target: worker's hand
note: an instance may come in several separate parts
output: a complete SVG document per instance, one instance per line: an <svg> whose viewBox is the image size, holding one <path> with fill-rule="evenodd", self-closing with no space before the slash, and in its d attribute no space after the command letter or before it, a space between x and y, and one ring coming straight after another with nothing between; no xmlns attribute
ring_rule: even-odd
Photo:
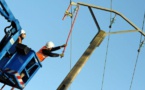
<svg viewBox="0 0 145 90"><path fill-rule="evenodd" d="M61 59L64 55L65 54L60 54Z"/></svg>
<svg viewBox="0 0 145 90"><path fill-rule="evenodd" d="M66 47L67 45L68 44L64 44L63 46L62 44L62 47Z"/></svg>

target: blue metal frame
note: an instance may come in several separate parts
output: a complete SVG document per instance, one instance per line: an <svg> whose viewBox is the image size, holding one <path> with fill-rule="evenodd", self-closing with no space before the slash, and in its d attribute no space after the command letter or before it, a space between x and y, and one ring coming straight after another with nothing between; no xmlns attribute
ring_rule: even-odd
<svg viewBox="0 0 145 90"><path fill-rule="evenodd" d="M0 9L0 13L7 21L11 23L12 24L4 29L5 35L1 41L0 42L0 82L4 83L5 84L10 86L15 87L22 90L28 83L36 73L42 66L35 52L36 51L30 50L27 54L23 54L17 51L16 49L17 41L20 35L21 27L18 20L16 19L8 7L5 1L4 0L0 0L0 5L1 5ZM19 78L23 81L24 87L20 82L16 74L6 71L6 69L8 69L16 72L19 76L23 73L26 76ZM9 29L8 31L6 30ZM6 56L9 55L11 56Z"/></svg>
<svg viewBox="0 0 145 90"><path fill-rule="evenodd" d="M1 15L5 17L6 20L10 22L14 22L16 25L17 30L21 30L21 27L18 20L15 18L13 14L8 7L5 1L4 0L0 0L0 5L2 6L2 10L1 8L0 11Z"/></svg>
<svg viewBox="0 0 145 90"><path fill-rule="evenodd" d="M24 73L25 75L22 79L25 85L25 87L28 83L40 68L41 66L42 68L42 66L37 56L36 57L36 53L32 50L31 49L27 55L24 55L20 53L16 53L10 58L3 58L0 62L0 71L1 69L0 78L0 82L4 83L13 87L20 88L18 89L22 89L24 88L20 83L16 76L14 75L16 74L10 73L9 73L5 71L7 68L13 71L15 71L19 74Z"/></svg>
<svg viewBox="0 0 145 90"><path fill-rule="evenodd" d="M20 30L22 29L19 23L19 22L14 16L8 7L5 1L4 0L0 0L0 4L1 6L0 10L0 14L9 22L13 25L12 26L10 30L8 31L10 32L5 32L6 35L5 35L0 43L0 46L4 48L1 48L0 51L0 60L4 57L7 52L9 53L12 52L12 51L11 47L14 46L13 43L14 45L20 35ZM6 43L4 45L1 43ZM15 51L14 49L13 52ZM11 48L11 51L10 50Z"/></svg>

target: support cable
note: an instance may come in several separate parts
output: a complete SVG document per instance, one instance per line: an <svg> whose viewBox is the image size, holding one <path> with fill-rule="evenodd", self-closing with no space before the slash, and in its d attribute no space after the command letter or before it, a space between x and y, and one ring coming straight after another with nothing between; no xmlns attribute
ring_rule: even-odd
<svg viewBox="0 0 145 90"><path fill-rule="evenodd" d="M132 88L133 80L134 80L134 76L135 74L138 61L141 48L145 41L145 36L143 42L142 40L142 35L141 35L139 48L138 51L135 64L133 72L131 81L129 90L133 89ZM145 16L145 12L144 15L142 27L142 32L144 28Z"/></svg>
<svg viewBox="0 0 145 90"><path fill-rule="evenodd" d="M106 65L108 54L109 45L110 39L110 35L108 35L108 40L107 45L105 58L104 67L103 73L102 82L101 90L103 90L104 82L105 73L106 69ZM112 14L111 12L110 15L110 20L109 33L111 32L111 28L112 24L111 25L112 20L111 22ZM111 4L110 7L112 11L112 0L111 1Z"/></svg>

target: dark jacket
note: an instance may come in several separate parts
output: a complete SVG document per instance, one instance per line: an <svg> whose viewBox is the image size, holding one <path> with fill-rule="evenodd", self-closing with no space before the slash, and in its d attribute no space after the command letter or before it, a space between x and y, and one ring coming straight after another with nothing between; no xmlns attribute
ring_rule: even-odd
<svg viewBox="0 0 145 90"><path fill-rule="evenodd" d="M56 46L58 47L54 47L50 50L46 49L42 49L42 53L47 56L54 57L59 57L59 54L55 53L52 52L58 50L62 47L60 46Z"/></svg>

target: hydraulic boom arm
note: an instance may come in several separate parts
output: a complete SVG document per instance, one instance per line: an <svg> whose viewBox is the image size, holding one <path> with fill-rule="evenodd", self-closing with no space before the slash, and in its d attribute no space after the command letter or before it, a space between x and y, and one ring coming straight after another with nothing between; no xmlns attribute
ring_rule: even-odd
<svg viewBox="0 0 145 90"><path fill-rule="evenodd" d="M7 21L13 23L11 22L15 23L15 27L16 26L15 28L18 30L21 30L21 25L20 27L19 22L14 16L8 7L5 1L4 0L0 0L0 7L1 5L0 9L0 13Z"/></svg>

